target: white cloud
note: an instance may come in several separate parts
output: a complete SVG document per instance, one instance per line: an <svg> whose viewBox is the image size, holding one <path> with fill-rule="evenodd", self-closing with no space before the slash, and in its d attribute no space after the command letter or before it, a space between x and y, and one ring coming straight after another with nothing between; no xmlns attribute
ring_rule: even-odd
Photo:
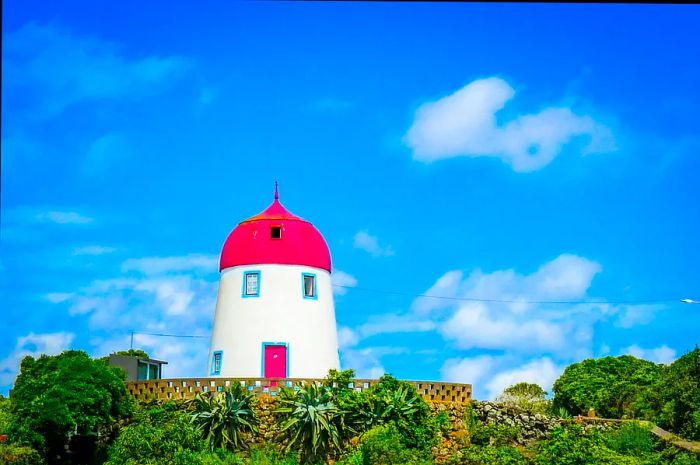
<svg viewBox="0 0 700 465"><path fill-rule="evenodd" d="M339 346L341 350L347 348L354 346L359 342L359 335L355 331L348 327L340 326L337 331L338 341Z"/></svg>
<svg viewBox="0 0 700 465"><path fill-rule="evenodd" d="M676 351L666 345L658 346L660 347L645 349L635 344L620 350L620 355L627 354L634 356L638 358L652 361L658 363L668 364L672 362L676 359Z"/></svg>
<svg viewBox="0 0 700 465"><path fill-rule="evenodd" d="M93 218L81 213L73 208L69 208L53 206L27 205L3 209L1 235L3 240L15 243L37 243L45 241L50 232L50 228L55 227L85 226L93 222Z"/></svg>
<svg viewBox="0 0 700 465"><path fill-rule="evenodd" d="M436 283L427 290L424 294L430 296L442 297L440 298L420 297L415 300L412 305L412 310L419 315L424 315L436 310L447 308L455 304L450 300L457 297L463 276L462 271L454 270L446 273L436 281Z"/></svg>
<svg viewBox="0 0 700 465"><path fill-rule="evenodd" d="M497 360L493 357L488 355L482 355L476 357L459 359L457 358L447 359L441 369L441 378L448 382L469 383L475 387L480 384L483 379L490 374Z"/></svg>
<svg viewBox="0 0 700 465"><path fill-rule="evenodd" d="M215 257L194 254L180 257L158 257L134 258L123 261L121 268L122 272L135 271L133 276L96 280L89 285L72 293L54 293L48 298L58 302L68 302L69 314L77 318L87 318L94 355L99 356L130 347L130 332L135 330L134 347L145 349L151 356L171 362L164 372L164 376L205 376L209 340L217 293L218 277ZM150 336L138 333L171 334L197 337L177 338Z"/></svg>
<svg viewBox="0 0 700 465"><path fill-rule="evenodd" d="M568 107L549 107L535 114L525 114L505 123L497 122L497 114L515 95L515 90L503 79L492 77L473 81L454 93L432 102L425 103L417 109L414 120L405 137L405 142L413 151L415 160L426 162L461 156L472 157L496 157L509 164L514 171L525 172L538 170L550 163L573 138L583 136L589 138L590 144L583 149L584 153L613 151L615 147L610 130L587 115L577 115Z"/></svg>
<svg viewBox="0 0 700 465"><path fill-rule="evenodd" d="M358 283L357 279L353 276L347 273L337 269L332 272L331 278L333 287L333 292L338 295L346 295L348 288L355 287Z"/></svg>
<svg viewBox="0 0 700 465"><path fill-rule="evenodd" d="M36 215L36 219L42 221L46 221L58 224L84 224L91 223L94 219L73 211L49 211L47 212L43 212Z"/></svg>
<svg viewBox="0 0 700 465"><path fill-rule="evenodd" d="M134 259L128 259L123 263L121 268L123 272L136 271L146 274L154 274L194 270L200 270L210 272L214 272L218 271L218 265L219 257L216 255L190 254L185 256L169 257L149 257Z"/></svg>
<svg viewBox="0 0 700 465"><path fill-rule="evenodd" d="M69 300L73 297L73 293L49 293L45 295L45 299L50 302L56 304L64 302Z"/></svg>
<svg viewBox="0 0 700 465"><path fill-rule="evenodd" d="M194 292L190 290L191 284L191 278L184 276L144 280L134 287L135 290L149 292L155 294L157 303L165 310L165 314L170 316L181 315L186 312L190 304L194 298Z"/></svg>
<svg viewBox="0 0 700 465"><path fill-rule="evenodd" d="M390 256L394 254L393 249L389 246L380 246L377 237L369 234L367 230L363 230L356 233L353 244L354 247L364 250L369 253L374 257L386 256Z"/></svg>
<svg viewBox="0 0 700 465"><path fill-rule="evenodd" d="M621 328L629 328L650 323L654 318L657 311L661 310L664 306L653 304L639 304L635 305L617 306L612 309L619 314L615 324L615 325Z"/></svg>
<svg viewBox="0 0 700 465"><path fill-rule="evenodd" d="M37 357L42 354L50 355L54 355L68 349L75 337L74 333L63 332L40 334L31 333L17 339L15 349L7 357L0 361L0 386L6 386L12 384L19 370L21 360L26 356Z"/></svg>
<svg viewBox="0 0 700 465"><path fill-rule="evenodd" d="M563 323L555 323L542 319L536 319L518 318L481 303L469 303L461 306L453 316L440 326L440 332L446 339L454 341L457 347L464 349L478 348L487 349L512 349L524 352L555 351L565 348L568 342L568 336L571 331L570 326Z"/></svg>
<svg viewBox="0 0 700 465"><path fill-rule="evenodd" d="M32 91L33 117L48 117L57 115L67 107L82 101L99 101L107 99L137 99L160 93L167 89L167 84L180 77L191 64L181 57L149 56L132 60L125 58L117 45L92 38L80 37L58 27L28 23L19 30L9 33L4 38L3 60L7 65L8 73L2 77L9 89L30 87Z"/></svg>
<svg viewBox="0 0 700 465"><path fill-rule="evenodd" d="M420 316L430 315L441 335L460 349L482 349L515 350L525 353L550 352L559 351L569 355L573 351L583 354L590 351L589 344L592 337L592 323L602 317L602 306L551 305L531 303L541 301L555 301L584 300L594 277L602 270L599 263L571 254L562 254L530 274L520 274L512 270L498 270L487 274L477 269L466 276L459 270L448 271L424 294L434 296L447 297L447 299L420 297L415 300L412 306L413 313ZM479 299L483 301L470 301L465 299ZM494 302L493 300L512 301L508 302Z"/></svg>
<svg viewBox="0 0 700 465"><path fill-rule="evenodd" d="M452 382L468 383L472 384L475 394L475 398L495 399L505 388L520 382L527 382L537 384L547 391L551 392L551 387L563 370L562 366L556 365L550 358L546 357L532 359L520 364L508 356L495 357L489 355L463 358L455 358L446 360L441 369L442 379Z"/></svg>
<svg viewBox="0 0 700 465"><path fill-rule="evenodd" d="M524 382L536 384L551 393L551 387L563 371L563 367L555 365L550 358L545 357L530 361L521 366L508 370L506 369L495 374L486 385L489 398L493 399L501 393L506 388L520 382Z"/></svg>
<svg viewBox="0 0 700 465"><path fill-rule="evenodd" d="M355 370L357 378L370 379L376 379L387 373L381 361L381 357L387 355L394 355L406 353L407 349L400 347L370 347L359 349L346 349L341 351L341 368L346 369L351 368Z"/></svg>

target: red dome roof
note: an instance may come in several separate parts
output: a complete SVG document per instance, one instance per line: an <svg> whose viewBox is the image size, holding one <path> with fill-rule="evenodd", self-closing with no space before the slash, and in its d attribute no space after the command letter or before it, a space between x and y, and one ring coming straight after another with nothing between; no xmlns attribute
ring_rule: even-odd
<svg viewBox="0 0 700 465"><path fill-rule="evenodd" d="M261 213L243 221L230 233L223 246L220 261L220 271L233 266L260 264L279 264L302 265L319 268L331 271L331 260L328 246L319 231L309 222L291 213L281 205L276 192L274 202ZM278 231L280 237L275 239Z"/></svg>

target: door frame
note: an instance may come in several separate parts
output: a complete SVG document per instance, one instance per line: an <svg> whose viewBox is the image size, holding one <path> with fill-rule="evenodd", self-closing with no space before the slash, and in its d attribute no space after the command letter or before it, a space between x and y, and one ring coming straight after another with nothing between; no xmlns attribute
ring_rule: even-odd
<svg viewBox="0 0 700 465"><path fill-rule="evenodd" d="M286 373L286 378L290 378L289 365L290 356L290 352L289 343L285 342L262 342L261 359L261 378L266 379L265 374L265 350L267 346L284 346L285 348L286 359L285 361L286 365L285 369Z"/></svg>

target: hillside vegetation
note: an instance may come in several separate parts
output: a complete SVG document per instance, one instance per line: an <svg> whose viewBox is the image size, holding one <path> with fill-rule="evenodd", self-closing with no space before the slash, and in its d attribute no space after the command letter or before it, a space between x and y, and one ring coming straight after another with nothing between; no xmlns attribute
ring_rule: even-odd
<svg viewBox="0 0 700 465"><path fill-rule="evenodd" d="M188 401L156 401L139 405L126 391L123 371L78 351L67 351L57 356L25 357L10 400L0 397L0 447L0 464L63 465L91 464L118 465L290 465L295 464L380 465L479 464L488 465L700 465L700 456L663 442L650 433L647 420L690 440L700 440L700 351L698 347L667 366L627 356L585 360L568 367L554 385L552 400L540 386L522 382L508 388L492 403L454 410L425 402L410 384L386 375L375 385L359 393L347 387L355 373L331 371L322 385L282 390L276 398L256 398L238 385L218 395L202 394ZM631 420L610 426L580 424L572 417L592 409L601 416ZM536 436L525 430L528 421L544 427ZM492 416L494 406L503 406L500 414Z"/></svg>

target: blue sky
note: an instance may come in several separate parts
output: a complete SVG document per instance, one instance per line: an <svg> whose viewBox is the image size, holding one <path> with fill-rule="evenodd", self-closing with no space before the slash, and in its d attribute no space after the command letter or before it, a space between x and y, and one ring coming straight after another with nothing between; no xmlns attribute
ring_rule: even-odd
<svg viewBox="0 0 700 465"><path fill-rule="evenodd" d="M21 356L78 347L98 356L129 346L130 331L199 335L200 339L173 339L136 335L136 345L169 362L165 376L203 376L216 295L218 254L226 236L239 221L264 209L272 201L273 181L280 181L281 200L290 211L312 221L326 237L333 259L338 318L342 364L370 377L386 371L403 378L473 382L477 398L491 397L518 380L537 382L548 389L566 365L587 357L630 353L660 362L671 361L700 342L700 306L679 303L680 298L700 298L700 158L700 68L697 6L623 5L229 2L120 2L119 6L88 2L11 1L3 4L1 298L4 326L0 336L0 392L10 388ZM421 295L519 301L515 304L417 298ZM574 305L523 303L590 300L619 303Z"/></svg>

